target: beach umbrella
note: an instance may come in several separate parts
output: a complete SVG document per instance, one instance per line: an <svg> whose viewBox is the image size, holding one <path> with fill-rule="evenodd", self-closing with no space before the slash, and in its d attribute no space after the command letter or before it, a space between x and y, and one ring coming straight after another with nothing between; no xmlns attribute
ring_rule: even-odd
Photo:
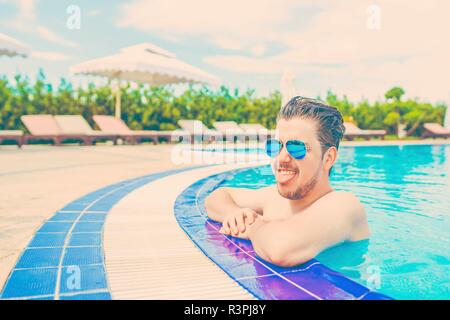
<svg viewBox="0 0 450 320"><path fill-rule="evenodd" d="M181 83L199 83L215 85L221 81L216 77L176 58L175 54L149 43L144 43L121 49L119 53L113 55L91 60L75 65L70 68L70 73L78 75L89 75L105 77L111 80L116 80L119 84L122 80L140 83L147 83L154 86ZM120 118L121 111L120 100L120 87L116 92L116 105L115 114L117 118Z"/></svg>
<svg viewBox="0 0 450 320"><path fill-rule="evenodd" d="M28 56L30 51L28 46L21 42L17 40L2 33L0 33L0 56L10 56L8 57L19 56L26 57Z"/></svg>
<svg viewBox="0 0 450 320"><path fill-rule="evenodd" d="M295 76L288 70L286 70L283 74L280 83L280 88L282 99L282 106L284 106L289 100L295 96L296 96L296 89L294 85Z"/></svg>

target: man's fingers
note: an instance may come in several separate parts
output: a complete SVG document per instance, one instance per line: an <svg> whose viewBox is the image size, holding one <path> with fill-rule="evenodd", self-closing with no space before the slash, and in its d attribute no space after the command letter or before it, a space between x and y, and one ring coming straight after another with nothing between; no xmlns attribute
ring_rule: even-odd
<svg viewBox="0 0 450 320"><path fill-rule="evenodd" d="M247 217L250 224L254 223L256 218L256 214L252 212L246 212L246 217Z"/></svg>
<svg viewBox="0 0 450 320"><path fill-rule="evenodd" d="M235 214L230 215L224 219L222 227L219 232L230 235L237 236L246 232L248 226L254 223L257 218L257 214L253 210L249 209L244 209L239 212Z"/></svg>
<svg viewBox="0 0 450 320"><path fill-rule="evenodd" d="M228 222L228 220L224 220L222 228L225 234L230 234L229 220Z"/></svg>
<svg viewBox="0 0 450 320"><path fill-rule="evenodd" d="M235 218L231 221L230 228L235 235L237 235L239 232L237 224L236 217L233 217Z"/></svg>
<svg viewBox="0 0 450 320"><path fill-rule="evenodd" d="M238 229L238 231L242 233L243 232L245 231L245 228L244 215L238 215L240 216L236 216L236 220Z"/></svg>

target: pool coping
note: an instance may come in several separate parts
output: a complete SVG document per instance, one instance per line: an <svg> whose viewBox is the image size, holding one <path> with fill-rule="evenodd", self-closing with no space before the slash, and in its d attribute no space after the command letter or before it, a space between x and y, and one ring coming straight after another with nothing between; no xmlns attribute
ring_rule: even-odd
<svg viewBox="0 0 450 320"><path fill-rule="evenodd" d="M201 168L187 172L176 174L154 182L136 190L112 209L105 226L105 248L106 266L113 299L221 299L255 299L252 295L245 290L204 255L182 230L175 219L173 208L176 199L183 190L194 182L214 174L241 167L247 167L249 164L229 164ZM164 190L164 197L160 196L158 190ZM125 245L121 239L127 238Z"/></svg>

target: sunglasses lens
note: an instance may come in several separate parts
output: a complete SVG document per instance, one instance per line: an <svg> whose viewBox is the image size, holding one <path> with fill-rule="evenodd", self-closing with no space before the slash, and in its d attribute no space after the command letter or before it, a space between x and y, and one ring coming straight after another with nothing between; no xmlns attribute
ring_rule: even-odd
<svg viewBox="0 0 450 320"><path fill-rule="evenodd" d="M298 159L296 160L303 159L306 155L306 146L304 142L299 140L291 140L286 143L286 148L288 152L293 158Z"/></svg>
<svg viewBox="0 0 450 320"><path fill-rule="evenodd" d="M281 142L275 139L270 139L266 141L266 152L269 157L276 157L279 153L282 147L282 146Z"/></svg>

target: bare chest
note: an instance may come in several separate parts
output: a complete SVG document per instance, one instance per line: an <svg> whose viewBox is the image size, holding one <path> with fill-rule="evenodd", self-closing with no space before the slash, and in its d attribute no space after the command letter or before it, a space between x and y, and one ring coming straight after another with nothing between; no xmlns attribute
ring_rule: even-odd
<svg viewBox="0 0 450 320"><path fill-rule="evenodd" d="M279 201L278 199L266 204L263 210L263 216L267 219L274 220L281 219L285 219L291 217L293 214L292 210L287 201Z"/></svg>

